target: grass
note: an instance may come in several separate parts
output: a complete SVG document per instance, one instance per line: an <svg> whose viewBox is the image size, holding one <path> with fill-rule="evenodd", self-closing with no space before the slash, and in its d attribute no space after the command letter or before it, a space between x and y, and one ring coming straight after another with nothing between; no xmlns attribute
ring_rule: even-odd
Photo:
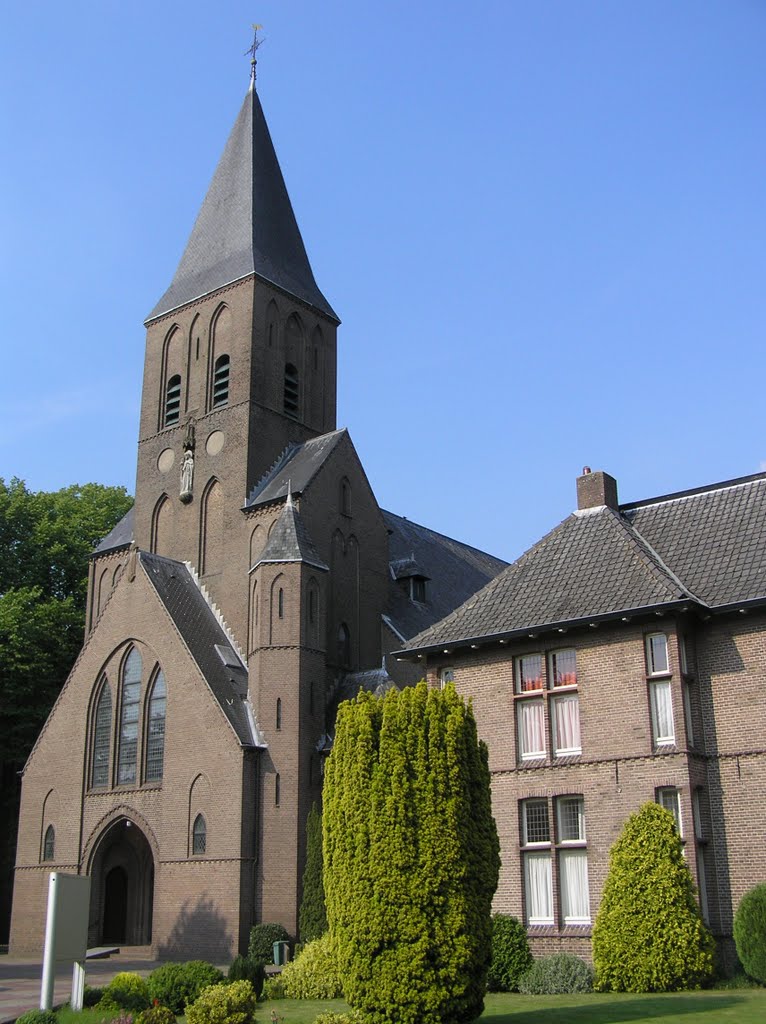
<svg viewBox="0 0 766 1024"><path fill-rule="evenodd" d="M487 994L485 1011L480 1019L487 1024L624 1024L728 1024L762 1024L766 1019L766 988L712 990L663 994L632 994L620 993L547 996L526 996L515 994ZM272 1009L276 1010L286 1024L312 1024L320 1012L345 1012L349 1009L342 1000L285 1000L268 1000L258 1006L255 1024L269 1024ZM79 1014L65 1008L57 1014L58 1024L100 1024L106 1018L102 1011L86 1010Z"/></svg>
<svg viewBox="0 0 766 1024"><path fill-rule="evenodd" d="M516 994L487 994L485 1011L479 1020L493 1024L623 1024L727 1024L762 1024L766 1018L766 988L725 991L713 990L664 994L629 994L621 993L553 996L524 996ZM346 1012L348 1008L342 1001L301 1001L284 999L260 1004L255 1024L268 1024L272 1008L284 1019L284 1024L312 1024L319 1012Z"/></svg>

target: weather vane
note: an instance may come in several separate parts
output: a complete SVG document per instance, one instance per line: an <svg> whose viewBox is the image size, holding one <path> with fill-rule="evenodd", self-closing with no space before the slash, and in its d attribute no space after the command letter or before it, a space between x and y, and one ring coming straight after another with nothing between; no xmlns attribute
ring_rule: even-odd
<svg viewBox="0 0 766 1024"><path fill-rule="evenodd" d="M264 41L263 39L259 40L257 34L264 27L260 24L252 24L253 34L253 41L252 46L244 53L251 56L251 81L255 82L256 74L256 55L257 51Z"/></svg>

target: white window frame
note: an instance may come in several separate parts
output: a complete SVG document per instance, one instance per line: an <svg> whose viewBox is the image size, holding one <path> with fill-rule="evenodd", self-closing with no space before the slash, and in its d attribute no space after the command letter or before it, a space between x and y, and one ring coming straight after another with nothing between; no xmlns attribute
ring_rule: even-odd
<svg viewBox="0 0 766 1024"><path fill-rule="evenodd" d="M541 652L531 652L530 653L516 657L514 664L515 686L516 694L523 695L541 693L545 692L545 660ZM535 689L526 690L522 688L523 677L523 673L522 669L524 662L533 658L539 659L540 667L539 677L540 681L540 686Z"/></svg>
<svg viewBox="0 0 766 1024"><path fill-rule="evenodd" d="M526 922L528 926L537 926L544 925L549 926L554 924L554 914L552 876L553 872L552 851L549 847L541 849L533 849L524 853L523 857ZM548 913L544 915L540 914L535 915L531 914L531 886L532 870L530 866L534 863L547 863L547 901Z"/></svg>
<svg viewBox="0 0 766 1024"><path fill-rule="evenodd" d="M561 908L561 919L564 925L586 925L591 923L587 850L585 846L569 847L559 850L559 885ZM584 891L580 893L587 908L584 913L567 913L566 906L566 900L572 902L570 898L572 894L566 883L567 873L562 865L580 859L585 867L582 872Z"/></svg>
<svg viewBox="0 0 766 1024"><path fill-rule="evenodd" d="M539 760L547 756L546 743L545 716L545 701L542 690L539 695L529 699L516 701L517 729L517 736L519 759L523 761ZM524 708L533 705L540 707L543 718L543 724L540 730L542 749L525 751L524 746L524 733L523 726Z"/></svg>
<svg viewBox="0 0 766 1024"><path fill-rule="evenodd" d="M577 795L564 795L556 798L557 833L559 845L565 846L572 845L580 845L584 844L586 840L584 810L584 797ZM564 834L565 830L563 826L563 808L566 803L573 803L574 801L578 804L578 829L579 835L575 838L565 838Z"/></svg>
<svg viewBox="0 0 766 1024"><path fill-rule="evenodd" d="M581 754L582 748L581 726L579 712L579 695L576 691L568 690L560 695L551 695L549 703L551 715L552 744L554 756L569 756ZM559 704L576 701L577 707L577 730L579 741L578 745L570 747L557 747Z"/></svg>
<svg viewBox="0 0 766 1024"><path fill-rule="evenodd" d="M672 689L670 679L667 678L649 682L653 741L655 746L673 746L676 742L674 716L672 698ZM667 692L672 732L661 732L657 695L661 689Z"/></svg>
<svg viewBox="0 0 766 1024"><path fill-rule="evenodd" d="M578 683L577 672L577 653L575 648L561 648L548 652L548 673L549 689L552 691L561 691L565 692L570 689L575 689ZM557 685L556 680L557 673L556 666L557 659L561 654L571 654L574 656L575 667L574 674L574 682Z"/></svg>
<svg viewBox="0 0 766 1024"><path fill-rule="evenodd" d="M660 677L670 675L670 666L668 640L667 634L661 632L646 634L645 641L646 665L647 675L651 677ZM654 641L659 641L663 640L665 668L660 668L656 667L656 661L654 645Z"/></svg>
<svg viewBox="0 0 766 1024"><path fill-rule="evenodd" d="M656 792L656 800L659 805L672 814L680 837L683 838L683 830L681 810L681 796L679 787L668 786L663 787L659 787Z"/></svg>
<svg viewBox="0 0 766 1024"><path fill-rule="evenodd" d="M438 677L439 689L443 690L448 683L455 681L454 667L443 667L438 670Z"/></svg>
<svg viewBox="0 0 766 1024"><path fill-rule="evenodd" d="M522 801L522 845L526 848L546 848L551 846L551 825L547 798L530 798ZM538 840L530 841L528 834L528 811L533 805L544 806L548 829L548 838L544 840Z"/></svg>

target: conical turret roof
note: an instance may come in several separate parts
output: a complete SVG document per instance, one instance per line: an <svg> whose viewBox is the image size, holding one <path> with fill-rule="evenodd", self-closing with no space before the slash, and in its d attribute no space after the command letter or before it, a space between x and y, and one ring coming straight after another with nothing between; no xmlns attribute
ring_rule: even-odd
<svg viewBox="0 0 766 1024"><path fill-rule="evenodd" d="M288 489L286 503L256 564L259 565L265 562L305 562L319 569L327 570L328 566L320 558L307 532L303 521L293 503L290 489Z"/></svg>
<svg viewBox="0 0 766 1024"><path fill-rule="evenodd" d="M286 188L257 92L251 83L170 286L146 319L152 320L210 292L254 273L336 320L337 316L316 284Z"/></svg>

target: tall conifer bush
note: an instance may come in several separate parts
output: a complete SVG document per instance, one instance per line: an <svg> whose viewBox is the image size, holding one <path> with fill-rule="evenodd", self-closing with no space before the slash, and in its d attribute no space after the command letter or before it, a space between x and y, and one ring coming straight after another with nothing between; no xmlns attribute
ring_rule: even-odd
<svg viewBox="0 0 766 1024"><path fill-rule="evenodd" d="M326 768L324 794L324 876L328 923L337 947L346 1000L375 1024L461 1024L480 1016L491 949L491 901L498 879L499 847L491 806L486 747L478 741L473 715L451 685L439 692L421 684L377 698L366 692L339 707L334 748Z"/></svg>
<svg viewBox="0 0 766 1024"><path fill-rule="evenodd" d="M307 845L306 864L303 877L303 893L299 916L299 932L301 940L304 943L320 938L327 930L323 876L322 827L322 816L315 803L311 809L307 818Z"/></svg>
<svg viewBox="0 0 766 1024"><path fill-rule="evenodd" d="M635 992L667 991L698 987L712 975L714 942L702 920L695 893L695 887L682 851L682 843L671 814L655 803L648 803L628 819L619 838L610 851L610 866L593 933L593 951L598 989Z"/></svg>

